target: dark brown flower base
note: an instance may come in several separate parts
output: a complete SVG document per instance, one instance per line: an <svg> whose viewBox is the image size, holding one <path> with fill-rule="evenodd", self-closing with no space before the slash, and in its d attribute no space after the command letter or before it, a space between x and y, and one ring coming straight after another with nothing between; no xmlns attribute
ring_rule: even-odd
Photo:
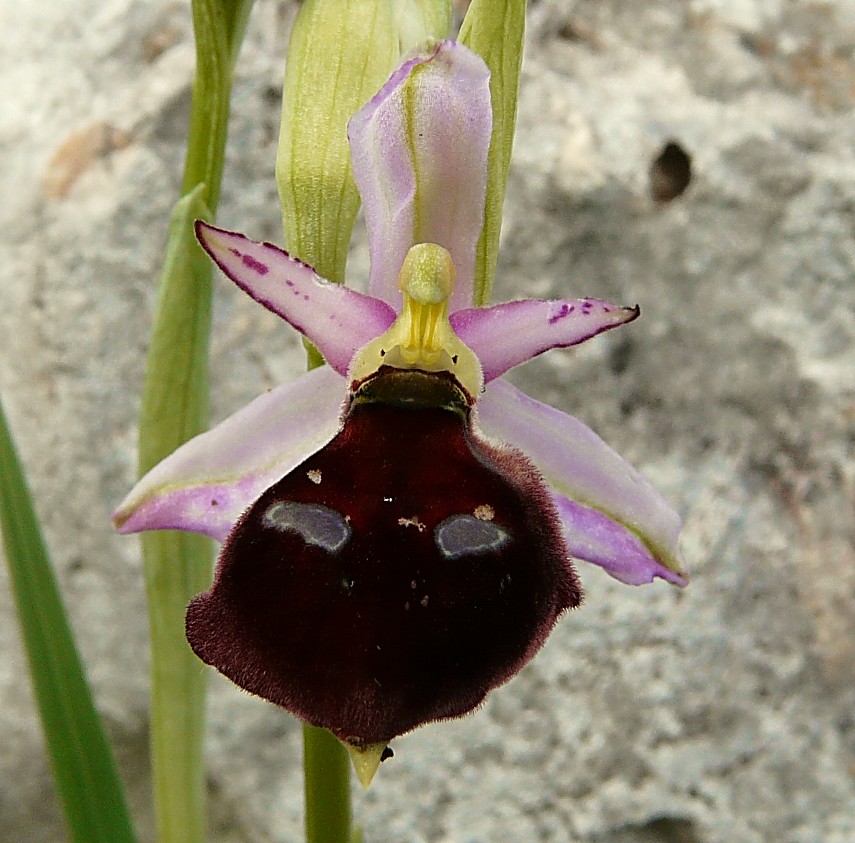
<svg viewBox="0 0 855 843"><path fill-rule="evenodd" d="M373 384L356 395L342 430L332 442L265 492L240 520L223 548L212 589L194 599L187 612L187 636L197 655L244 688L353 743L383 743L428 721L463 715L476 707L490 690L513 676L539 649L561 612L580 603L581 593L550 499L537 472L519 452L486 444L470 429L468 405L449 379L416 372L381 374Z"/></svg>

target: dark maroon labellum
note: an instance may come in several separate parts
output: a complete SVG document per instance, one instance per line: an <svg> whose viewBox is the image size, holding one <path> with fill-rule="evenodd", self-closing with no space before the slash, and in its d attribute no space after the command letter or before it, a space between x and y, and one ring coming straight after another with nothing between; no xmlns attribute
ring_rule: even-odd
<svg viewBox="0 0 855 843"><path fill-rule="evenodd" d="M488 691L515 675L541 646L560 613L580 602L581 594L548 493L534 467L518 452L486 443L471 429L469 404L451 376L383 368L355 393L340 433L330 443L265 492L239 521L223 548L212 589L194 599L187 612L187 636L196 654L242 687L355 744L385 742L426 722L466 714L480 703Z"/></svg>

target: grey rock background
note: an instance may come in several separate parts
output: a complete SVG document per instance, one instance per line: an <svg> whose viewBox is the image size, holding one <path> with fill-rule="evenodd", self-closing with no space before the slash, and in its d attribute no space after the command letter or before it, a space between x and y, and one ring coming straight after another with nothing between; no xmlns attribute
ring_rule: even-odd
<svg viewBox="0 0 855 843"><path fill-rule="evenodd" d="M855 321L855 3L799 0L533 0L497 297L591 295L642 304L643 319L570 353L553 352L513 374L525 390L583 418L653 479L685 515L684 552L694 581L683 593L661 584L633 590L585 568L586 604L561 623L536 661L467 720L428 727L402 739L369 793L356 793L355 812L375 843L471 843L496 840L604 843L851 843L855 838ZM4 234L0 254L0 387L32 484L84 656L128 783L144 840L152 839L146 767L147 641L137 542L112 534L107 515L132 482L138 395L168 216L179 182L193 58L187 3L164 0L33 0L25 5L1 0L0 18L7 36L0 57L0 223ZM299 724L212 676L210 745L211 841L299 841L302 823ZM292 9L284 2L258 0L239 68L220 222L260 238L278 239L278 209L273 174L282 61ZM63 839L4 570L0 580L0 841L36 843ZM302 370L299 341L275 319L222 281L217 287L213 358L215 419ZM692 156L693 180L684 195L665 205L650 199L649 165L669 138ZM368 265L361 234L349 268L356 279Z"/></svg>

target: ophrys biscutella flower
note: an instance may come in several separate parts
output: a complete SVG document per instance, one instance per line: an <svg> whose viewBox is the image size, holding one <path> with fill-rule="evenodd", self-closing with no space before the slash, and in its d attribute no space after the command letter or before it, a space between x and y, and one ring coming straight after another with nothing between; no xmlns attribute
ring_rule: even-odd
<svg viewBox="0 0 855 843"><path fill-rule="evenodd" d="M372 258L368 294L330 283L276 247L199 222L198 239L228 278L315 343L328 364L262 396L209 432L186 444L142 479L114 515L121 532L176 528L203 533L223 542L213 587L190 603L187 636L200 657L242 686L356 746L384 746L392 738L425 722L465 714L522 667L542 644L561 613L579 603L582 595L572 560L590 561L626 583L643 584L657 577L682 585L677 547L680 519L650 484L580 421L528 397L500 377L509 369L551 348L572 346L636 318L639 310L592 299L512 302L484 308L471 308L476 247L482 225L491 119L487 68L479 58L454 42L444 42L403 64L349 125L354 173L363 201Z"/></svg>

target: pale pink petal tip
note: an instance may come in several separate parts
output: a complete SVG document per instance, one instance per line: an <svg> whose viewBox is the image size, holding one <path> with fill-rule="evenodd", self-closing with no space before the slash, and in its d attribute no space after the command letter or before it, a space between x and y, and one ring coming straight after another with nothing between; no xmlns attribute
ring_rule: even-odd
<svg viewBox="0 0 855 843"><path fill-rule="evenodd" d="M634 585L648 584L658 577L681 588L687 584L686 576L661 564L641 540L628 529L597 510L586 507L560 495L553 495L562 524L569 551L573 557L598 566L623 583Z"/></svg>
<svg viewBox="0 0 855 843"><path fill-rule="evenodd" d="M314 343L330 366L340 374L344 375L355 351L386 330L395 318L394 310L383 302L341 285L324 280L310 267L270 243L253 241L240 234L217 228L201 221L196 222L196 232L200 243L228 278L263 306L280 316Z"/></svg>
<svg viewBox="0 0 855 843"><path fill-rule="evenodd" d="M478 417L481 428L489 436L517 447L535 463L553 493L585 508L571 511L578 524L598 529L602 538L614 543L618 538L604 534L608 521L620 525L626 532L620 547L628 551L634 548L627 558L638 560L640 567L614 560L613 571L621 571L620 564L627 564L623 577L646 577L641 556L649 554L659 566L651 576L660 576L678 584L685 582L679 555L678 541L682 523L679 516L661 494L633 467L581 421L526 395L501 378L488 385L478 405ZM601 547L599 564L608 569Z"/></svg>
<svg viewBox="0 0 855 843"><path fill-rule="evenodd" d="M450 320L455 332L479 356L486 382L490 382L512 368L548 350L576 345L611 329L632 321L638 317L640 312L638 307L622 307L597 299L586 298L566 301L545 301L531 300L515 301L484 308L472 308L452 313Z"/></svg>
<svg viewBox="0 0 855 843"><path fill-rule="evenodd" d="M275 482L329 442L340 428L340 412L346 393L346 381L330 368L325 366L306 373L296 380L262 395L209 431L192 439L156 466L144 476L115 511L113 519L119 532L128 533L149 530L177 529L200 533L222 541L246 508Z"/></svg>

